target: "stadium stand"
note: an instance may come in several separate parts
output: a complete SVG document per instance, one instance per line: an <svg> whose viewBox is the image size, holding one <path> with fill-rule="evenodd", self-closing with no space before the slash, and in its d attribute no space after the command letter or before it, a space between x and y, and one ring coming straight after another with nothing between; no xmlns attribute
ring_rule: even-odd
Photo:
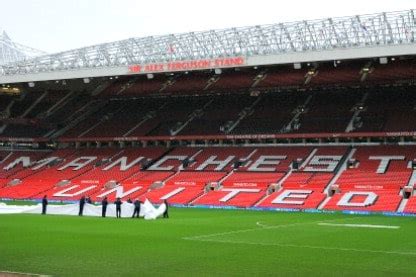
<svg viewBox="0 0 416 277"><path fill-rule="evenodd" d="M288 132L289 128L286 128L289 124L294 116L293 112L305 102L307 98L307 94L299 92L295 94L282 92L279 95L273 94L262 95L259 101L255 106L245 117L241 119L239 124L230 132L234 134L258 134L273 133Z"/></svg>
<svg viewBox="0 0 416 277"><path fill-rule="evenodd" d="M272 209L317 209L416 213L415 187L416 179L416 98L415 93L416 59L413 54L381 57L363 57L339 60L331 57L322 61L291 62L274 64L248 65L245 57L214 58L208 53L206 59L186 61L181 56L172 61L166 57L159 63L128 65L124 75L12 84L13 88L3 85L0 96L0 198L39 200L45 193L51 200L77 201L83 194L98 202L107 195L112 202L116 197L148 199L159 204L164 200L177 205L250 207ZM161 69L176 67L171 72ZM204 66L211 63L225 66ZM199 63L201 68L191 68Z"/></svg>
<svg viewBox="0 0 416 277"><path fill-rule="evenodd" d="M209 81L211 77L206 74L196 72L192 74L184 74L180 76L173 79L174 81L169 82L163 91L163 92L167 93L184 94L188 94L192 92L199 92L204 90L209 86Z"/></svg>
<svg viewBox="0 0 416 277"><path fill-rule="evenodd" d="M135 79L121 78L112 83L98 97L84 93L75 93L69 90L59 91L39 91L27 92L19 97L13 96L4 96L3 113L8 114L7 128L1 130L1 135L7 137L52 137L73 138L159 136L208 135L231 134L261 134L298 133L389 132L410 131L414 130L413 121L404 119L414 117L415 100L413 95L414 87L399 82L411 79L415 61L411 59L397 62L391 65L394 70L387 69L390 65L376 65L366 80L358 83L368 82L367 87L360 86L354 81L349 82L353 75L359 79L361 64L351 62L331 70L330 65L326 64L316 68L310 83L304 84L305 75L309 72L289 70L284 74L277 69L272 68L261 72L226 72L220 75L214 75L199 73L148 80L140 77ZM280 77L287 81L291 79L280 75L291 74L300 79L293 88L278 93L274 91L276 87L285 87L285 82ZM64 95L69 97L61 103L59 95ZM216 81L208 87L210 78L216 77ZM188 81L193 86L185 88ZM280 76L275 81L273 75ZM333 87L331 81L339 85ZM349 88L346 84L356 84Z"/></svg>

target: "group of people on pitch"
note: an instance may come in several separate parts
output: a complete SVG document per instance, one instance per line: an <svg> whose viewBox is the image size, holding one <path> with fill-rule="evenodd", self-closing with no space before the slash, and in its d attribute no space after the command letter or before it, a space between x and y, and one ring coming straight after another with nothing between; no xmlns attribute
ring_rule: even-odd
<svg viewBox="0 0 416 277"><path fill-rule="evenodd" d="M137 217L135 218L139 218L141 205L143 203L138 199L137 199L133 202L130 198L126 201L134 205L134 209L133 213L132 218ZM89 197L82 196L80 199L79 204L79 216L83 216L83 212L85 204L86 203L92 204L92 202ZM120 197L118 197L114 203L116 206L116 217L119 218L121 217L121 207L123 203ZM102 217L106 217L107 207L109 203L107 197L103 197L105 198L101 201L102 211ZM46 211L48 203L47 196L45 195L42 200L42 214L46 214ZM162 216L165 218L169 218L168 211L168 203L165 199L164 202L165 206L166 204L166 209Z"/></svg>

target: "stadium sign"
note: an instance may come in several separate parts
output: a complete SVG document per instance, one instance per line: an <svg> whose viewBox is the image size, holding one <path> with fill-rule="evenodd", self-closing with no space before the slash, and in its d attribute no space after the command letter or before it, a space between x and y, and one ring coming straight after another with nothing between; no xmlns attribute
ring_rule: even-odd
<svg viewBox="0 0 416 277"><path fill-rule="evenodd" d="M175 61L163 63L141 64L129 65L128 68L129 73L150 73L165 72L180 71L199 70L216 68L235 67L242 66L246 64L246 59L243 57L231 57L227 58L205 59L196 60L182 61Z"/></svg>

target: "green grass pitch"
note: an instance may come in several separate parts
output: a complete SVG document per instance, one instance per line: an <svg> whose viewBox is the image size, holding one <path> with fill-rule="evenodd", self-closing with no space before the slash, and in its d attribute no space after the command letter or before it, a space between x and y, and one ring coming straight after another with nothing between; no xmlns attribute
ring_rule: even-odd
<svg viewBox="0 0 416 277"><path fill-rule="evenodd" d="M0 215L0 271L11 271L60 276L416 276L416 217L389 217L377 215L316 214L255 211L170 208L170 218L152 221L125 219L42 215ZM398 226L394 229L340 227L332 224L356 224Z"/></svg>

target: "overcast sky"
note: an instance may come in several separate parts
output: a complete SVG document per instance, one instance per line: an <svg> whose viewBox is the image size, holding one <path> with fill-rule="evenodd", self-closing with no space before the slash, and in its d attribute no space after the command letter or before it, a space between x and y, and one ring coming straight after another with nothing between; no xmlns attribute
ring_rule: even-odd
<svg viewBox="0 0 416 277"><path fill-rule="evenodd" d="M138 0L0 0L1 13L0 18L0 30L4 28L13 41L52 53L91 45L134 37L138 37L195 31L293 21L300 20L373 13L385 11L397 11L416 8L416 0L312 0L303 1L297 0L211 0L207 1L195 0L152 0L148 1Z"/></svg>

